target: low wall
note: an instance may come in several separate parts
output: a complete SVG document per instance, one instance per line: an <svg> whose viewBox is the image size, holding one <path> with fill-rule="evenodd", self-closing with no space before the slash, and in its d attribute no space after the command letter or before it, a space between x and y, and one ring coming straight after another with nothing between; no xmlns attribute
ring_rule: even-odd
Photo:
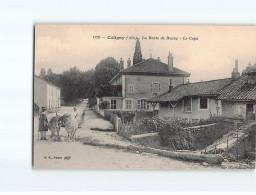
<svg viewBox="0 0 256 195"><path fill-rule="evenodd" d="M171 147L172 148L178 150L195 150L202 149L212 144L216 140L221 138L221 137L229 132L234 130L234 123L238 121L228 120L224 120L217 123L205 125L191 127L185 128L179 129L181 130L174 131L166 129L161 130L159 134L161 138L161 142L163 146ZM238 122L238 129L243 123Z"/></svg>
<svg viewBox="0 0 256 195"><path fill-rule="evenodd" d="M114 114L118 113L127 114L125 113L131 114L131 113L135 116L133 117L127 121L122 121L125 122L140 122L144 119L146 118L150 118L153 117L153 111L136 110L131 110L115 109L105 109L104 111L104 115L107 117L109 117ZM119 117L121 118L120 115Z"/></svg>
<svg viewBox="0 0 256 195"><path fill-rule="evenodd" d="M148 146L150 147L157 148L161 146L161 142L160 137L158 133L148 133L146 134L138 135L134 135L130 137L131 141L135 143L137 143L144 146Z"/></svg>

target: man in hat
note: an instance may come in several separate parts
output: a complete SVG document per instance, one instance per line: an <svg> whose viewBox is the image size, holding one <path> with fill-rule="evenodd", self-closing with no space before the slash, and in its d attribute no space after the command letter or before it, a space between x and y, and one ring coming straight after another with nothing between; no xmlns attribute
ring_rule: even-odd
<svg viewBox="0 0 256 195"><path fill-rule="evenodd" d="M39 118L39 130L41 134L41 139L39 140L46 140L46 133L48 130L48 123L47 114L46 107L42 107L42 111Z"/></svg>

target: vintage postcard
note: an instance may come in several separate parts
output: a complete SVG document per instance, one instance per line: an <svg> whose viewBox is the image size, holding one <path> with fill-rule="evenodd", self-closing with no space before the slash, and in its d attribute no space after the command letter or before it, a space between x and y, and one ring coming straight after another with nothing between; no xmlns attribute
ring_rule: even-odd
<svg viewBox="0 0 256 195"><path fill-rule="evenodd" d="M153 169L157 170L168 169L190 170L199 169L209 170L224 169L255 169L256 95L256 57L255 53L256 39L256 26L148 25L134 25L36 24L34 30L34 52L33 103L33 168L52 169Z"/></svg>

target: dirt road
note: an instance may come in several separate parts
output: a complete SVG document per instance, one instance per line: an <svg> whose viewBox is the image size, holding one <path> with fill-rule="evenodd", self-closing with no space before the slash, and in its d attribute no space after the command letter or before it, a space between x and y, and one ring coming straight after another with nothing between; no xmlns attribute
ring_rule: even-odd
<svg viewBox="0 0 256 195"><path fill-rule="evenodd" d="M50 140L44 141L38 141L36 131L35 129L34 156L34 168L70 168L74 169L78 168L93 169L207 169L217 169L220 167L205 167L199 163L181 161L146 153L134 153L123 150L106 148L93 146L83 145L82 142L65 142L66 133L64 128L62 128L59 134L63 137L63 142L54 142ZM92 128L110 128L111 124L99 117L91 110L87 108L86 104L81 104L78 108L78 113L82 113L84 109L86 110L83 122L80 129L77 130L77 135L78 139L88 138L102 140L108 142L117 142L125 144L129 144L128 141L123 139L114 132L102 132L89 130ZM72 107L63 107L60 111L60 113L68 112L72 112ZM50 133L48 130L48 138Z"/></svg>

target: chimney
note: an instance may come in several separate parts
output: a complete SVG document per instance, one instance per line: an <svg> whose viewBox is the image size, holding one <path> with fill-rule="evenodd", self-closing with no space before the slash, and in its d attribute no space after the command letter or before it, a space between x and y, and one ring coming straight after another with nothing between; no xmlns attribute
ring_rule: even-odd
<svg viewBox="0 0 256 195"><path fill-rule="evenodd" d="M236 58L235 63L235 69L237 73L238 71L238 60Z"/></svg>
<svg viewBox="0 0 256 195"><path fill-rule="evenodd" d="M169 90L169 92L172 91L173 88L172 79L170 79Z"/></svg>
<svg viewBox="0 0 256 195"><path fill-rule="evenodd" d="M168 61L168 71L173 71L173 57L171 53L170 52L169 50Z"/></svg>
<svg viewBox="0 0 256 195"><path fill-rule="evenodd" d="M232 72L231 75L232 80L235 80L239 78L240 76L240 74L238 70L238 60L235 60L235 67L234 67Z"/></svg>
<svg viewBox="0 0 256 195"><path fill-rule="evenodd" d="M127 63L127 68L131 67L131 60L132 59L128 58Z"/></svg>
<svg viewBox="0 0 256 195"><path fill-rule="evenodd" d="M157 61L161 62L160 56L159 58L158 56Z"/></svg>
<svg viewBox="0 0 256 195"><path fill-rule="evenodd" d="M123 70L124 68L124 60L123 62L122 58L120 58L120 70Z"/></svg>

